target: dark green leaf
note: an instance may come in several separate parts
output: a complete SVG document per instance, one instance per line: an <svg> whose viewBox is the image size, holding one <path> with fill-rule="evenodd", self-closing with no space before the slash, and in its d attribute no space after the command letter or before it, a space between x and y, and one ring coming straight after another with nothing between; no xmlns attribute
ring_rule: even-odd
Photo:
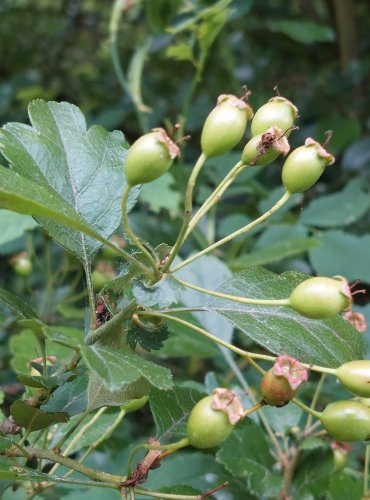
<svg viewBox="0 0 370 500"><path fill-rule="evenodd" d="M297 426L301 418L302 414L302 410L298 407L292 403L290 403L283 407L279 408L270 406L266 406L261 410L267 418L270 425L274 431L278 433L285 434L290 431L293 427Z"/></svg>
<svg viewBox="0 0 370 500"><path fill-rule="evenodd" d="M64 412L52 412L50 413L42 411L29 405L24 401L18 400L10 406L10 413L18 424L30 431L34 431L43 429L57 423L67 422L69 419L68 414Z"/></svg>
<svg viewBox="0 0 370 500"><path fill-rule="evenodd" d="M157 283L151 286L149 286L139 281L135 281L132 292L138 303L147 307L157 306L160 308L168 307L179 302L181 296L182 288L170 277L162 279Z"/></svg>
<svg viewBox="0 0 370 500"><path fill-rule="evenodd" d="M205 395L197 390L183 387L176 387L170 391L162 391L152 387L150 394L150 405L153 417L156 427L157 436L161 439L176 436L186 436L186 423L190 412L198 401Z"/></svg>
<svg viewBox="0 0 370 500"><path fill-rule="evenodd" d="M150 183L143 185L140 195L140 200L148 204L150 209L155 213L159 213L163 209L167 209L171 217L175 217L179 212L179 207L181 199L181 194L173 188L175 182L172 176L169 172L167 172L156 180Z"/></svg>
<svg viewBox="0 0 370 500"><path fill-rule="evenodd" d="M283 259L304 253L311 249L319 246L320 245L317 239L310 237L307 238L287 239L283 242L279 242L272 245L250 253L233 260L229 263L230 267L233 271L239 271L247 267L254 266L264 265L279 261Z"/></svg>
<svg viewBox="0 0 370 500"><path fill-rule="evenodd" d="M91 230L88 234L94 237L93 232L99 233L101 237L108 238L120 223L121 213L120 209L125 182L123 165L127 154L128 146L121 132L108 133L105 129L99 126L94 126L87 130L85 119L78 107L68 103L46 102L42 100L35 100L29 106L29 115L32 127L17 123L8 123L0 133L0 147L3 154L9 161L16 172L44 189L51 186L53 192L57 192L74 213L78 213ZM96 240L88 238L83 234L66 229L44 219L39 221L58 242L81 257L90 257L100 245ZM37 213L27 212L33 215L50 217L49 213ZM77 224L69 226L86 232ZM65 220L53 218L57 221L66 225Z"/></svg>
<svg viewBox="0 0 370 500"><path fill-rule="evenodd" d="M127 331L127 341L131 349L135 350L138 343L145 351L157 350L163 347L163 342L167 339L169 335L167 325L163 322L153 327L143 328L139 325L133 322L131 322L129 327Z"/></svg>
<svg viewBox="0 0 370 500"><path fill-rule="evenodd" d="M0 288L0 305L1 305L11 310L18 316L22 318L27 319L36 318L37 316L36 312L27 304L22 300L12 293L4 289Z"/></svg>
<svg viewBox="0 0 370 500"><path fill-rule="evenodd" d="M329 488L326 499L329 500L359 500L364 499L363 492L363 483L362 479L355 479L349 476L344 473L336 473L331 475L330 479Z"/></svg>
<svg viewBox="0 0 370 500"><path fill-rule="evenodd" d="M267 26L272 32L279 32L283 33L295 41L303 43L324 42L333 42L335 39L335 33L332 27L318 24L309 21L281 20L274 19L266 22Z"/></svg>
<svg viewBox="0 0 370 500"><path fill-rule="evenodd" d="M329 445L322 439L314 437L309 437L302 442L299 447L302 450L313 450L317 448L327 447Z"/></svg>
<svg viewBox="0 0 370 500"><path fill-rule="evenodd" d="M364 192L364 182L357 178L348 183L342 191L315 199L310 204L302 213L301 220L303 224L321 227L331 227L348 225L355 221L366 213L370 206L370 199L369 192Z"/></svg>
<svg viewBox="0 0 370 500"><path fill-rule="evenodd" d="M88 381L89 379L87 374L84 374L77 377L70 382L65 383L53 392L48 402L40 408L44 411L51 412L65 412L70 416L72 416L83 412L87 406L87 393Z"/></svg>
<svg viewBox="0 0 370 500"><path fill-rule="evenodd" d="M272 473L271 469L274 464L274 460L271 455L269 447L263 431L259 426L251 421L242 428L234 430L228 439L222 445L216 456L218 462L224 465L228 472L237 477L247 478L249 488L253 493L262 497L277 497L282 487L283 478Z"/></svg>
<svg viewBox="0 0 370 500"><path fill-rule="evenodd" d="M0 245L2 245L15 240L23 235L25 231L30 230L34 228L38 225L30 216L18 214L7 210L0 210L0 225L1 229L0 240Z"/></svg>
<svg viewBox="0 0 370 500"><path fill-rule="evenodd" d="M91 410L105 406L120 406L130 402L131 401L148 395L151 387L150 383L143 377L136 382L126 385L118 390L111 391L107 389L103 381L95 372L91 372L90 374L88 390L88 408Z"/></svg>
<svg viewBox="0 0 370 500"><path fill-rule="evenodd" d="M58 382L56 378L54 377L45 378L41 376L30 376L23 374L19 374L18 376L18 380L24 385L29 387L40 388L53 388L57 386Z"/></svg>
<svg viewBox="0 0 370 500"><path fill-rule="evenodd" d="M333 454L331 448L319 448L308 452L301 458L300 465L294 477L293 490L295 493L295 498L320 498L328 489L330 479L334 471Z"/></svg>
<svg viewBox="0 0 370 500"><path fill-rule="evenodd" d="M364 358L364 343L363 336L347 321L338 316L323 321L306 318L287 307L248 305L213 297L208 300L207 308L218 312L230 320L234 326L240 329L245 335L275 354L286 353L304 362L332 367L336 367L347 361ZM252 268L236 274L220 286L217 291L236 296L264 299L281 299L289 297L292 291L307 276L297 272L287 272L280 276L261 268Z"/></svg>
<svg viewBox="0 0 370 500"><path fill-rule="evenodd" d="M2 452L8 448L12 445L12 440L8 438L1 435L0 436L0 452Z"/></svg>
<svg viewBox="0 0 370 500"><path fill-rule="evenodd" d="M107 389L111 391L117 390L128 384L137 381L143 377L153 386L166 390L172 388L172 376L169 370L161 366L155 364L133 353L125 352L121 352L107 347L91 346L93 347L81 346L81 353L86 363L91 370L96 372L102 380Z"/></svg>
<svg viewBox="0 0 370 500"><path fill-rule="evenodd" d="M309 252L310 261L317 274L326 276L343 275L347 280L352 281L356 279L360 279L366 282L370 282L369 250L370 246L370 234L365 234L361 236L354 235L337 230L328 231L316 236L320 243L320 247Z"/></svg>
<svg viewBox="0 0 370 500"><path fill-rule="evenodd" d="M68 205L57 193L47 186L33 182L9 169L0 166L0 206L18 213L25 214L29 214L38 217L46 217L63 225L63 229L60 233L65 235L65 226L76 229L101 241L106 241L80 218L73 208ZM50 221L46 224L50 225Z"/></svg>

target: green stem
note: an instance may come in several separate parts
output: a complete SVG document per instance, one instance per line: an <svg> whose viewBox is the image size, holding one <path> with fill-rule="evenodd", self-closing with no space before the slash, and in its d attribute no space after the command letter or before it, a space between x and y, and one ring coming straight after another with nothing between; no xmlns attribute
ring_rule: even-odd
<svg viewBox="0 0 370 500"><path fill-rule="evenodd" d="M91 274L90 266L87 260L87 258L86 257L86 261L84 257L83 261L83 265L85 273L86 283L86 287L89 301L90 309L90 327L94 327L93 326L96 322L95 299L95 298L92 281Z"/></svg>
<svg viewBox="0 0 370 500"><path fill-rule="evenodd" d="M117 78L123 90L131 99L134 105L136 115L142 131L147 133L148 129L147 118L140 105L132 95L122 67L119 51L119 41L118 37L119 33L119 26L124 10L126 0L115 0L111 13L109 25L109 29L111 49L111 55L113 67Z"/></svg>
<svg viewBox="0 0 370 500"><path fill-rule="evenodd" d="M262 408L265 404L263 401L259 401L261 402L258 402L251 407L246 410L243 415L243 419L244 418L256 411Z"/></svg>
<svg viewBox="0 0 370 500"><path fill-rule="evenodd" d="M212 193L198 210L191 220L188 228L186 232L184 240L188 237L198 223L204 216L214 205L220 201L221 197L235 179L248 165L243 164L240 160L230 171L215 189Z"/></svg>
<svg viewBox="0 0 370 500"><path fill-rule="evenodd" d="M135 487L134 491L139 495L145 496L162 499L177 500L201 500L205 497L201 495L193 495L169 494L158 492L148 490L140 488Z"/></svg>
<svg viewBox="0 0 370 500"><path fill-rule="evenodd" d="M364 497L366 497L366 495L369 489L369 479L370 459L370 445L366 445L365 455L364 474Z"/></svg>
<svg viewBox="0 0 370 500"><path fill-rule="evenodd" d="M68 468L72 469L88 477L94 481L101 481L119 487L124 479L123 477L109 474L83 465L70 458L66 457L51 450L40 449L36 448L27 448L28 454L36 458L41 458L63 465ZM3 452L4 455L10 457L24 457L24 452L14 447Z"/></svg>
<svg viewBox="0 0 370 500"><path fill-rule="evenodd" d="M184 241L185 235L189 225L192 213L192 204L193 192L197 177L205 162L208 157L202 152L195 165L189 178L185 195L185 207L184 220L176 241L173 247L167 260L162 269L162 272L166 272L166 271L172 263Z"/></svg>
<svg viewBox="0 0 370 500"><path fill-rule="evenodd" d="M140 444L134 447L129 456L128 463L128 470L127 477L129 477L132 471L132 463L135 453L141 449L151 450L172 451L176 451L184 447L189 446L190 443L188 438L184 438L176 442L166 445L153 445L146 443Z"/></svg>
<svg viewBox="0 0 370 500"><path fill-rule="evenodd" d="M87 409L86 411L81 414L77 421L56 444L53 449L61 449L64 444L75 431L80 425L82 422L87 416L89 412Z"/></svg>
<svg viewBox="0 0 370 500"><path fill-rule="evenodd" d="M220 298L225 299L244 304L258 305L279 306L290 306L290 299L256 299L241 297L214 291L197 286L198 285L191 284L173 275L174 279L185 287L192 289L199 292L214 296Z"/></svg>
<svg viewBox="0 0 370 500"><path fill-rule="evenodd" d="M262 222L263 222L271 216L285 204L290 198L292 196L290 192L286 191L282 197L276 202L274 206L261 216L242 228L234 232L229 235L190 257L170 270L173 273L189 264L200 257L206 254L233 239L249 231L255 227Z"/></svg>
<svg viewBox="0 0 370 500"><path fill-rule="evenodd" d="M151 253L144 246L131 228L129 224L127 210L127 206L129 194L131 187L130 185L126 185L123 197L122 204L122 221L124 228L124 230L131 240L145 256L153 268L156 273L157 269L156 263Z"/></svg>
<svg viewBox="0 0 370 500"><path fill-rule="evenodd" d="M316 405L322 388L325 381L326 375L324 372L321 376L319 381L316 387L314 395L310 406L312 410L315 410ZM313 418L312 414L309 414L307 420L304 431L305 433L311 427Z"/></svg>
<svg viewBox="0 0 370 500"><path fill-rule="evenodd" d="M305 404L295 398L291 400L295 405L299 407L304 411L310 415L320 420L321 412L318 412L307 406Z"/></svg>

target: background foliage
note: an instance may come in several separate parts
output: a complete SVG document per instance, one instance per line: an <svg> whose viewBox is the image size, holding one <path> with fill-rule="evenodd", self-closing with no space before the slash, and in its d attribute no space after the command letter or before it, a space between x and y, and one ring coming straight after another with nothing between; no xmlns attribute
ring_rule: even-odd
<svg viewBox="0 0 370 500"><path fill-rule="evenodd" d="M304 195L298 195L265 226L222 247L207 262L206 274L219 276L219 282L199 282L204 286L217 286L233 273L252 266L263 266L276 273L291 270L320 275L344 275L351 281L358 279L370 291L369 245L370 241L369 185L370 147L369 94L370 54L369 11L365 0L266 1L248 0L150 0L125 3L115 31L112 19L112 2L93 0L4 0L0 6L0 76L0 122L28 122L27 105L32 99L67 101L78 106L91 124L122 131L130 144L144 131L161 123L171 128L177 121L192 138L183 149L182 160L160 179L144 187L131 219L136 231L153 244L173 243L182 220L182 194L192 163L199 153L199 136L204 119L221 92L241 94L246 83L253 93L250 102L255 110L273 95L274 85L300 109L299 130L292 135L292 146L298 146L307 135L322 141L326 129L335 130L330 149L338 159L321 180ZM80 341L83 335L86 302L81 264L73 255L51 241L31 217L0 210L0 286L25 297L45 323L58 325L58 333ZM233 475L228 492L234 498L266 498L276 495L281 485L259 427L251 420L216 454L216 464L213 456L195 451L177 453L151 475L146 486L152 489L186 483L203 492ZM171 324L168 339L163 335L163 347L152 354L172 370L177 383L171 422L165 423L157 409L169 403L153 390L150 403L157 429L165 434L170 426L181 437L183 421L195 401L214 387L227 381L239 386L229 363L212 344ZM264 212L281 194L279 165L246 170L184 246L184 256L223 236ZM357 477L332 474L331 451L326 445L312 443L294 482L294 498L322 498L344 499L346 488L353 498L360 498ZM27 364L38 353L32 336L18 329L5 308L0 310L1 383L5 396L4 413L24 388L13 371L28 374ZM153 420L147 406L121 426L88 460L118 474L127 458L127 446L154 433ZM236 151L209 161L200 178L195 195L197 205L203 202L226 171L239 159ZM289 407L269 416L278 432L289 434L302 417L298 409ZM117 416L109 409L73 451L77 452L94 442ZM119 164L125 153L117 150L115 167L93 187L110 199L108 190L120 181ZM12 255L27 250L34 267L28 279L15 274L11 264ZM93 267L112 277L123 272L123 262L110 260L98 253ZM67 387L66 402L74 390L76 408L67 410L71 416L87 403L77 396L86 392L86 380L80 379L81 387ZM207 328L218 328L226 340L232 338L231 324L207 317ZM143 301L169 300L170 290L161 290L162 297L151 298L138 285L134 293ZM356 299L357 307L370 320L369 293ZM323 390L323 402L341 394L341 389L327 382ZM252 342L240 332L244 329L234 322L238 342L245 347ZM244 447L244 462L235 464L232 453L236 446ZM75 489L57 486L55 495L73 498ZM45 137L35 135L27 147L42 147ZM68 351L59 344L50 353L62 359ZM106 132L98 127L91 130L99 141L107 140ZM100 498L101 492L80 489L78 495ZM87 347L84 356L87 363L94 364L94 350ZM350 465L354 471L361 468L355 448ZM252 387L258 383L258 378L241 366ZM20 492L7 491L3 498L23 498ZM78 255L80 246L68 247L63 237L58 241ZM113 144L122 136L118 131L108 135ZM158 373L163 388L168 383L165 373ZM67 141L70 148L77 134L75 129ZM307 397L313 394L314 382L306 387ZM117 52L121 59L125 75L117 66ZM49 411L67 411L50 403ZM107 235L118 225L112 220ZM200 277L200 269L195 269L192 278ZM108 376L114 389L115 373ZM369 349L369 333L365 337Z"/></svg>

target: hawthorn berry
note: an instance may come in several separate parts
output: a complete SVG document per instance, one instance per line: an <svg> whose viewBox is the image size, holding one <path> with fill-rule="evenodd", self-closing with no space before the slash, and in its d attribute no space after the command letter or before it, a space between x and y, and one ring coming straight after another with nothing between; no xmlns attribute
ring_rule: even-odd
<svg viewBox="0 0 370 500"><path fill-rule="evenodd" d="M319 418L323 426L330 436L337 440L348 442L362 440L370 439L370 409L357 401L347 400L342 400L330 403L320 415Z"/></svg>
<svg viewBox="0 0 370 500"><path fill-rule="evenodd" d="M336 371L336 375L339 381L349 390L356 395L366 398L370 398L370 360L354 360L341 365Z"/></svg>
<svg viewBox="0 0 370 500"><path fill-rule="evenodd" d="M33 268L32 263L27 252L20 252L12 257L10 261L11 264L16 274L23 277L28 277L31 273Z"/></svg>
<svg viewBox="0 0 370 500"><path fill-rule="evenodd" d="M201 138L201 145L202 151L207 157L211 157L223 155L237 145L244 135L248 120L253 116L252 108L242 99L233 95L223 94L218 97L217 105L206 118L202 131Z"/></svg>
<svg viewBox="0 0 370 500"><path fill-rule="evenodd" d="M147 183L159 178L164 172L170 168L174 159L180 155L180 149L169 137L163 128L155 128L151 132L144 135L135 141L129 150L126 160L125 167L126 179L130 186Z"/></svg>
<svg viewBox="0 0 370 500"><path fill-rule="evenodd" d="M284 355L277 358L273 367L265 373L261 381L261 390L263 402L269 405L279 407L286 405L290 400L294 398L301 384L307 381L308 376L307 371L299 361L292 357Z"/></svg>
<svg viewBox="0 0 370 500"><path fill-rule="evenodd" d="M254 136L266 132L271 127L276 126L288 135L289 135L289 131L293 126L298 114L298 110L292 102L279 95L272 98L265 104L257 110L251 124L251 131Z"/></svg>
<svg viewBox="0 0 370 500"><path fill-rule="evenodd" d="M243 164L247 164L259 166L264 166L269 164L275 160L280 155L286 156L290 149L289 143L282 130L276 127L271 127L265 132L254 136L246 145L243 150L241 159Z"/></svg>
<svg viewBox="0 0 370 500"><path fill-rule="evenodd" d="M291 307L302 315L314 319L323 319L328 318L344 311L350 308L352 303L351 291L347 281L341 276L336 276L332 278L322 277L316 277L308 279L299 284L293 291L289 298Z"/></svg>
<svg viewBox="0 0 370 500"><path fill-rule="evenodd" d="M205 397L198 402L191 411L187 424L187 435L191 446L202 449L215 447L222 443L231 433L235 424L243 417L243 409L238 397L234 392L226 389L217 388L213 394Z"/></svg>
<svg viewBox="0 0 370 500"><path fill-rule="evenodd" d="M286 189L291 193L295 193L302 192L306 190L316 183L321 176L327 166L333 164L335 160L334 156L327 152L323 146L319 143L311 138L307 138L304 145L294 150L288 157L283 165L282 176L282 181Z"/></svg>

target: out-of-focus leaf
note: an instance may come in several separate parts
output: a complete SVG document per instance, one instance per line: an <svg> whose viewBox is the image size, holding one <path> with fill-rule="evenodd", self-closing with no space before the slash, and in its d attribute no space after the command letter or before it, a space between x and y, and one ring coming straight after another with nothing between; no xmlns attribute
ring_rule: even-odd
<svg viewBox="0 0 370 500"><path fill-rule="evenodd" d="M150 209L155 213L159 213L163 209L167 209L171 217L175 217L179 212L179 207L182 197L180 193L173 188L175 183L172 176L168 171L166 173L153 182L143 185L141 189L140 200L148 204Z"/></svg>
<svg viewBox="0 0 370 500"><path fill-rule="evenodd" d="M290 429L298 424L302 415L302 410L292 403L280 408L269 406L265 406L262 410L267 418L270 425L275 432L283 434L289 432Z"/></svg>
<svg viewBox="0 0 370 500"><path fill-rule="evenodd" d="M309 236L308 238L288 239L283 242L279 242L259 250L242 256L229 262L230 268L234 271L239 271L247 267L254 266L264 265L279 261L283 259L304 253L311 249L319 246L318 240Z"/></svg>
<svg viewBox="0 0 370 500"><path fill-rule="evenodd" d="M29 216L20 214L6 210L0 210L0 225L1 229L0 238L0 245L2 245L15 240L23 235L25 231L30 230L34 228L38 225L36 221Z"/></svg>
<svg viewBox="0 0 370 500"><path fill-rule="evenodd" d="M294 496L297 498L320 498L327 490L329 486L329 483L334 471L333 454L331 448L320 448L307 452L300 461L300 465L296 472L293 482L293 486Z"/></svg>
<svg viewBox="0 0 370 500"><path fill-rule="evenodd" d="M11 405L10 409L10 413L14 418L15 421L21 426L30 431L34 431L43 429L57 423L67 422L69 419L68 414L64 412L45 412L31 406L24 401L18 400Z"/></svg>
<svg viewBox="0 0 370 500"><path fill-rule="evenodd" d="M247 336L273 353L278 354L286 353L304 362L332 367L336 367L347 361L364 358L364 344L363 335L345 320L338 316L325 320L313 320L302 316L289 307L242 304L233 301L211 297L207 304L207 308L217 312L227 318ZM250 268L233 276L222 284L216 291L231 295L260 299L281 299L289 297L293 289L308 276L297 272L288 272L279 276L262 268Z"/></svg>
<svg viewBox="0 0 370 500"><path fill-rule="evenodd" d="M159 365L153 363L136 354L127 352L120 352L111 348L95 346L80 346L81 353L88 367L99 375L108 390L117 390L128 384L138 381L142 377L146 379L151 385L166 390L170 389L173 385L171 372L167 369Z"/></svg>
<svg viewBox="0 0 370 500"><path fill-rule="evenodd" d="M329 227L342 226L350 224L358 219L366 213L370 206L370 194L369 190L364 191L364 183L358 177L348 183L340 192L320 197L313 200L307 208L302 212L301 221L303 224L321 227Z"/></svg>
<svg viewBox="0 0 370 500"><path fill-rule="evenodd" d="M349 498L352 500L359 500L363 499L363 482L360 478L356 480L345 473L338 472L333 474L332 474L330 478L329 489L327 493L327 500L348 500Z"/></svg>
<svg viewBox="0 0 370 500"><path fill-rule="evenodd" d="M295 41L308 44L315 42L332 42L336 39L334 30L329 26L322 25L308 21L282 20L275 19L266 21L267 28L273 32L281 32Z"/></svg>
<svg viewBox="0 0 370 500"><path fill-rule="evenodd" d="M309 253L310 262L317 274L325 276L343 275L347 280L352 281L356 279L360 279L366 282L370 282L369 250L370 246L370 234L366 234L359 236L351 234L338 230L332 230L316 235L320 243L320 248L312 249Z"/></svg>
<svg viewBox="0 0 370 500"><path fill-rule="evenodd" d="M195 64L194 59L194 55L192 49L190 45L186 43L179 43L176 45L170 45L166 51L166 56L169 58L174 59L180 61L189 61Z"/></svg>
<svg viewBox="0 0 370 500"><path fill-rule="evenodd" d="M343 155L342 162L342 167L348 171L362 172L365 176L367 172L367 169L370 165L370 136L366 136L350 145L346 150Z"/></svg>
<svg viewBox="0 0 370 500"><path fill-rule="evenodd" d="M176 387L170 391L162 391L152 387L150 394L150 406L156 427L157 435L160 439L166 438L170 438L174 436L186 436L186 425L189 414L195 405L205 394L193 389L182 387Z"/></svg>

